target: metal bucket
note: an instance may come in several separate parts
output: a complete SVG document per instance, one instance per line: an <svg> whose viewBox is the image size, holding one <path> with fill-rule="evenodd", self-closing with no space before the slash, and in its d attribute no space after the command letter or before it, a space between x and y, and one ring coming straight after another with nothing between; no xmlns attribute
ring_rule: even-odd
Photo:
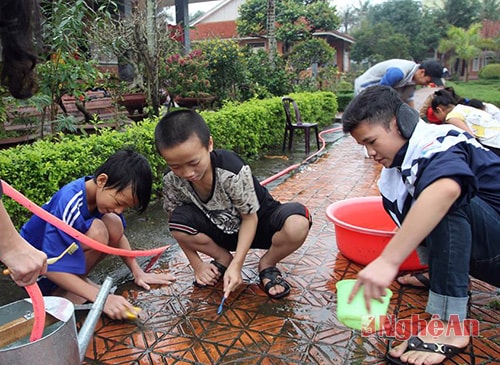
<svg viewBox="0 0 500 365"><path fill-rule="evenodd" d="M55 319L47 322L54 322L45 327L42 338L37 341L29 342L29 336L23 337L0 349L0 364L10 365L17 364L75 365L80 363L79 358L79 351L73 304L69 301L63 298L57 297L44 297L46 308L61 308L60 313ZM11 303L0 308L0 326L22 318L28 320L32 313L32 304L24 299L16 302Z"/></svg>
<svg viewBox="0 0 500 365"><path fill-rule="evenodd" d="M44 297L45 306L47 314L45 328L41 339L29 343L29 336L24 336L0 348L0 365L25 365L32 364L55 365L74 365L81 364L96 323L102 312L103 306L107 298L112 283L111 278L107 277L78 335L76 330L74 306L70 301L64 298L50 296ZM31 303L25 299L0 307L0 328L5 328L10 337L16 338L15 332L16 328L27 327L31 326L30 318L33 314L33 308Z"/></svg>

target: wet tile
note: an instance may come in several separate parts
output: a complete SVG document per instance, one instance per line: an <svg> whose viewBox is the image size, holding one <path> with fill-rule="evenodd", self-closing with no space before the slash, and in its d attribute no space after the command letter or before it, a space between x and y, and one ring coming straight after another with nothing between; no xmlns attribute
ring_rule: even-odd
<svg viewBox="0 0 500 365"><path fill-rule="evenodd" d="M391 337L364 336L358 331L346 327L336 319L336 282L346 278L354 278L362 266L349 261L337 249L333 224L326 217L326 208L333 202L352 197L378 195L377 180L381 169L363 156L360 148L349 136L340 139L313 163L272 189L271 194L282 201L295 200L308 204L314 220L307 242L298 250L277 265L293 287L289 296L281 300L270 299L259 286L258 263L265 250L252 250L247 256L242 274L244 282L227 300L221 315L216 313L222 294L222 284L202 289L192 287L193 273L180 249L162 268L175 274L178 280L169 286L155 288L149 291L138 290L134 285L126 286L124 294L143 309L144 318L138 323L115 322L105 318L98 323L83 364L197 364L285 365L304 364L384 364L385 351ZM499 290L479 281L473 280L471 316L481 322L480 333L473 341L477 364L497 364L500 357L500 335L498 319ZM427 292L394 284L390 287L394 293L388 312L398 319L404 319L412 323L428 319L422 312L425 308ZM469 364L471 358L468 352L444 364ZM409 326L405 331L413 333L416 326Z"/></svg>

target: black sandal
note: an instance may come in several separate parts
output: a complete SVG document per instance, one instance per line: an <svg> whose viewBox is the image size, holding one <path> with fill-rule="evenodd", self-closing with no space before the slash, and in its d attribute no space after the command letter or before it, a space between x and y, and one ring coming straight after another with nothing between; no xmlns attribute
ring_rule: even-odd
<svg viewBox="0 0 500 365"><path fill-rule="evenodd" d="M460 348L452 345L448 345L439 343L429 343L423 342L419 337L413 336L408 341L408 346L404 353L411 351L420 351L438 353L444 356L448 359L464 351L468 347ZM392 356L387 353L386 356L386 360L391 364L402 365L406 365L409 363L403 361L398 358Z"/></svg>
<svg viewBox="0 0 500 365"><path fill-rule="evenodd" d="M269 267L262 270L259 274L259 276L263 289L268 296L274 299L278 299L282 298L286 296L290 293L291 286L282 276L280 271L275 267ZM286 289L282 292L275 295L270 294L270 289L278 284ZM265 279L271 280L266 284L264 286L263 281Z"/></svg>
<svg viewBox="0 0 500 365"><path fill-rule="evenodd" d="M210 264L214 265L218 270L220 274L220 278L222 278L224 275L226 271L227 267L226 267L220 263L215 260L211 260L213 261L210 261ZM194 280L193 283L194 286L200 288L204 288L208 286L208 285L201 284Z"/></svg>
<svg viewBox="0 0 500 365"><path fill-rule="evenodd" d="M420 285L408 284L404 284L398 281L399 277L396 280L399 284L405 287L409 287L424 290L430 290L430 280L425 274L429 275L428 274L428 272L416 272L412 273L409 273L410 277L414 278L418 281Z"/></svg>

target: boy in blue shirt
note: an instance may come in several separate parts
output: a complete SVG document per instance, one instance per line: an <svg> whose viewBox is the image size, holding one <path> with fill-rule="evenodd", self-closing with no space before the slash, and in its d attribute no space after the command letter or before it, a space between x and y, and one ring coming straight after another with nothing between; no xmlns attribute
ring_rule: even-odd
<svg viewBox="0 0 500 365"><path fill-rule="evenodd" d="M259 275L263 289L269 297L277 299L289 295L290 285L282 276L276 264L299 248L304 242L309 232L311 217L306 207L298 202L283 203L277 202L252 174L250 167L233 152L213 149L213 141L208 127L201 115L191 110L178 110L167 114L160 121L155 130L155 140L157 149L170 168L164 177L164 207L169 219L169 227L188 259L194 271L195 285L213 285L223 277L225 298L242 282L241 269L250 248L267 249L259 263ZM199 255L199 251L213 258L212 262L204 262Z"/></svg>
<svg viewBox="0 0 500 365"><path fill-rule="evenodd" d="M152 172L149 164L145 157L129 149L124 149L117 152L108 158L96 171L93 176L86 176L69 183L60 189L42 208L90 238L109 246L127 250L131 249L128 239L124 234L125 224L123 213L126 209L133 207L140 212L144 211L149 204L152 187ZM78 242L80 248L70 255L65 255L58 261L48 267L47 278L39 282L43 295L55 295L65 297L75 303L94 302L100 288L88 280L87 275L105 255ZM56 257L75 241L73 238L35 215L21 228L21 235L35 247L43 251L50 257ZM173 277L167 274L145 273L133 257L122 258L133 274L136 284L148 290L151 284L169 284ZM127 312L136 313L135 309L124 297L117 295L109 295L104 307L103 312L113 319L127 319Z"/></svg>
<svg viewBox="0 0 500 365"><path fill-rule="evenodd" d="M360 144L365 146L370 157L383 166L379 183L385 209L400 227L378 258L359 272L351 297L363 286L367 308L371 299L379 299L397 275L400 265L413 250L417 249L421 261L429 263L430 288L426 311L432 315L438 315L444 326L444 331L437 337L430 328L424 328L419 334L391 350L387 356L388 361L395 364L438 364L461 351L471 342L466 333L448 332L451 317L458 318L463 324L467 314L469 274L492 285L500 286L500 247L498 240L500 233L500 158L477 142L474 137L452 125L432 125L420 120L417 112L404 103L392 88L385 86L373 86L360 93L349 105L344 112L342 120L344 132L349 133Z"/></svg>

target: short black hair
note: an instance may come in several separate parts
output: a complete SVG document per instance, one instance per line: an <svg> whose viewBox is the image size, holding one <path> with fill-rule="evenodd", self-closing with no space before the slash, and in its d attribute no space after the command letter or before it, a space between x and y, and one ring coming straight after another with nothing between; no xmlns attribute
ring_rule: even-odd
<svg viewBox="0 0 500 365"><path fill-rule="evenodd" d="M342 117L343 133L351 133L362 122L366 122L376 124L382 124L388 131L390 128L390 122L395 115L398 108L403 101L398 93L392 87L381 85L375 85L365 89L350 102L344 111Z"/></svg>
<svg viewBox="0 0 500 365"><path fill-rule="evenodd" d="M458 104L460 100L458 98L457 100L457 95L453 92L443 89L435 91L433 96L431 104L432 109L435 111L437 110L438 106L442 105L445 106L453 105L454 106Z"/></svg>
<svg viewBox="0 0 500 365"><path fill-rule="evenodd" d="M137 199L138 203L137 209L139 213L143 212L149 204L151 197L153 176L151 167L147 159L142 155L136 152L131 148L126 148L116 152L107 159L101 166L97 168L94 174L94 182L99 174L106 174L108 177L105 187L115 189L120 192L131 186L133 196Z"/></svg>
<svg viewBox="0 0 500 365"><path fill-rule="evenodd" d="M189 109L179 109L168 113L160 120L155 129L155 144L158 151L176 146L186 141L194 134L199 138L203 146L208 148L210 137L210 131L208 126L202 116L198 113Z"/></svg>

